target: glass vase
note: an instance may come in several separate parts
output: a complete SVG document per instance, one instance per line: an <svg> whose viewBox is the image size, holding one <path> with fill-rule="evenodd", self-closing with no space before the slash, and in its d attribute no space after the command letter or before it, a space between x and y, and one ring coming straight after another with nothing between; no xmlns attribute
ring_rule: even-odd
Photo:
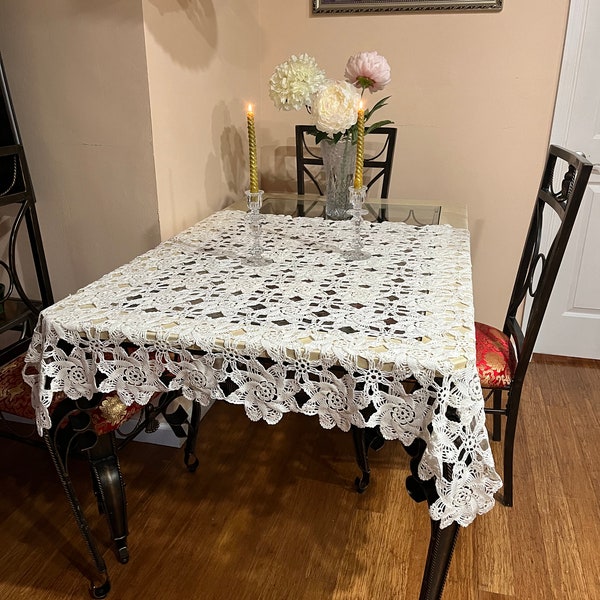
<svg viewBox="0 0 600 600"><path fill-rule="evenodd" d="M349 187L352 185L356 161L356 147L352 145L351 137L344 137L337 143L332 143L326 140L320 141L326 180L326 217L333 220L345 220L352 217L347 211L352 208L349 196Z"/></svg>

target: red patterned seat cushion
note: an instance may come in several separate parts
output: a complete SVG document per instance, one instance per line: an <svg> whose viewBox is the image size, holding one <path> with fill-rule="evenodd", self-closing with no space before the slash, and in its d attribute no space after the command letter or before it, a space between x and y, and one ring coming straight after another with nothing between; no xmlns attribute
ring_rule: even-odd
<svg viewBox="0 0 600 600"><path fill-rule="evenodd" d="M31 404L31 389L22 379L22 371L25 365L23 354L9 363L0 368L0 411L28 419L35 420L35 412ZM92 412L92 419L96 432L100 435L118 428L122 423L141 410L141 406L135 403L128 407L121 403L116 394L106 395L99 407ZM66 396L62 393L56 393L49 410L51 415L55 408Z"/></svg>
<svg viewBox="0 0 600 600"><path fill-rule="evenodd" d="M509 386L513 377L517 362L514 348L509 338L502 331L488 325L475 322L477 365L479 377L483 388L503 388Z"/></svg>

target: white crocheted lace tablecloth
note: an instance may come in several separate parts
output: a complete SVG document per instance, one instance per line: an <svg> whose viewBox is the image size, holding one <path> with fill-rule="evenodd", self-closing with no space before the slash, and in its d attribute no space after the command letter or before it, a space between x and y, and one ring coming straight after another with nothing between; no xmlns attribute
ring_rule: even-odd
<svg viewBox="0 0 600 600"><path fill-rule="evenodd" d="M454 521L464 526L493 506L493 494L502 484L495 470L484 421L483 400L476 367L469 236L467 230L437 225L418 228L400 223L363 223L364 248L372 258L347 262L342 252L351 245L352 223L265 214L263 232L265 255L274 260L266 266L251 266L243 259L249 243L244 212L222 210L42 312L26 358L25 380L32 386L39 432L51 425L48 410L54 392L62 391L73 399L116 391L122 402L146 404L157 391L180 390L185 397L207 404L213 398L244 405L249 419L277 423L287 411L316 415L324 428L379 427L385 439L398 439L407 446L418 436L428 444L418 474L423 481L435 476L439 498L430 508L431 516L445 526ZM420 384L409 394L401 382L413 377Z"/></svg>

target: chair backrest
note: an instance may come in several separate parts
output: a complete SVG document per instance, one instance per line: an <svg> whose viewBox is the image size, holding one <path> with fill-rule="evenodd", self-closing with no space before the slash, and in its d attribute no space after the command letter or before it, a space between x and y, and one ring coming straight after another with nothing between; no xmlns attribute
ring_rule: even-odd
<svg viewBox="0 0 600 600"><path fill-rule="evenodd" d="M381 198L388 198L393 162L397 129L393 127L380 127L369 133L366 137L367 143L376 142L378 147L375 152L365 156L364 162L366 185L369 190L377 181L381 180ZM314 126L306 125L296 125L295 131L296 143L297 194L305 194L305 182L307 178L312 182L320 195L324 195L322 184L319 180L319 173L323 164L322 156L316 148L313 137L308 135L309 130ZM369 148L364 151L368 152Z"/></svg>
<svg viewBox="0 0 600 600"><path fill-rule="evenodd" d="M0 254L0 350L0 365L7 363L27 349L40 310L53 303L52 293L35 206L35 197L11 99L3 64L0 56L0 240L2 247ZM25 283L27 266L32 264L35 276ZM23 223L27 232L27 236L21 235Z"/></svg>
<svg viewBox="0 0 600 600"><path fill-rule="evenodd" d="M552 145L549 149L545 168L537 196L504 325L504 333L510 336L516 349L518 362L512 385L522 385L555 281L593 166L583 155ZM519 322L519 309L528 293L532 298L529 315L524 328ZM548 228L548 223L556 229L545 245L548 249L545 254L540 246Z"/></svg>

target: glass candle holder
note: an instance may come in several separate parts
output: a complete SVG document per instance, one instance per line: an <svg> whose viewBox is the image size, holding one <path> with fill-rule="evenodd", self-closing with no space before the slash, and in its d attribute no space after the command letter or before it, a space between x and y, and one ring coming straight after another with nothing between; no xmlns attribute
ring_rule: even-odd
<svg viewBox="0 0 600 600"><path fill-rule="evenodd" d="M246 255L247 262L254 265L262 265L274 262L263 255L264 249L262 243L262 226L263 218L260 212L262 206L264 191L252 192L246 189L245 193L247 201L248 211L246 218L250 234L251 240L250 246Z"/></svg>
<svg viewBox="0 0 600 600"><path fill-rule="evenodd" d="M363 240L361 232L361 228L363 221L363 215L367 213L363 208L366 197L367 188L364 186L355 189L352 185L349 189L349 197L352 208L348 210L348 214L352 215L352 233L351 246L344 254L345 259L349 261L354 260L363 260L369 258L371 255L363 250Z"/></svg>

